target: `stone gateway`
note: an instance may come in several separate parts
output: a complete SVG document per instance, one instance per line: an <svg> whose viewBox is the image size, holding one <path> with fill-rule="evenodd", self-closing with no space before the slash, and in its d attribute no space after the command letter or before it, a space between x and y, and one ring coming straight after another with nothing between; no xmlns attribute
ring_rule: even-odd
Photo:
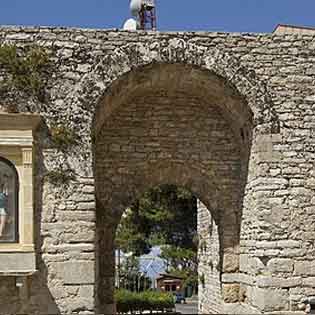
<svg viewBox="0 0 315 315"><path fill-rule="evenodd" d="M164 33L156 32L51 28L28 28L9 27L0 29L0 43L16 46L20 53L35 44L48 51L50 68L45 70L45 95L39 99L27 96L21 91L6 93L1 90L0 135L0 162L13 174L17 174L14 182L1 186L2 192L10 197L9 185L16 194L15 221L16 238L0 238L0 313L49 314L115 314L115 302L113 297L115 264L114 253L115 231L124 210L150 187L171 183L189 189L198 199L199 269L199 314L304 314L311 309L315 294L315 85L315 37L311 34L254 34L191 32ZM5 70L0 68L0 81Z"/></svg>

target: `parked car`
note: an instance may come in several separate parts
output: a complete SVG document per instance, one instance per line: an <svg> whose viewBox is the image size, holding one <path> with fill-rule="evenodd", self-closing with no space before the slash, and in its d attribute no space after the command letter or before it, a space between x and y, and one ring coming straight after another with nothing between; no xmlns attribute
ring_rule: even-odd
<svg viewBox="0 0 315 315"><path fill-rule="evenodd" d="M178 292L174 293L174 299L175 303L186 303L186 300L183 294Z"/></svg>

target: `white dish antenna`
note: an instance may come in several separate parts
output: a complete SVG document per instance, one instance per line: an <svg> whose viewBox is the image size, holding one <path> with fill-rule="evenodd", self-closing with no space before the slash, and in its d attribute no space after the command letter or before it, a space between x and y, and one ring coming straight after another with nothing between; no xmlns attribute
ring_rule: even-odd
<svg viewBox="0 0 315 315"><path fill-rule="evenodd" d="M137 30L137 21L134 19L131 18L127 20L126 21L123 26L124 31L125 30L132 31Z"/></svg>
<svg viewBox="0 0 315 315"><path fill-rule="evenodd" d="M142 3L146 5L146 6L150 8L154 8L155 6L155 1L153 0L142 0Z"/></svg>
<svg viewBox="0 0 315 315"><path fill-rule="evenodd" d="M138 16L138 15L140 11L142 6L143 0L131 0L130 5L130 10L132 15L134 16Z"/></svg>

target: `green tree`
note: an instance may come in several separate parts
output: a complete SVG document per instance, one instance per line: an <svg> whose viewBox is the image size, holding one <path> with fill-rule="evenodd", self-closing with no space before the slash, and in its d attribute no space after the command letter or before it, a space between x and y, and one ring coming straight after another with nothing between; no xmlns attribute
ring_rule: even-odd
<svg viewBox="0 0 315 315"><path fill-rule="evenodd" d="M1 96L10 96L12 97L18 93L23 93L28 96L35 96L38 100L43 101L45 90L45 86L47 79L47 72L50 66L49 56L44 48L35 45L30 47L26 47L23 51L14 45L2 44L4 45L0 45L0 66L2 77L0 81L0 90Z"/></svg>
<svg viewBox="0 0 315 315"><path fill-rule="evenodd" d="M196 198L187 190L173 185L165 185L150 189L126 211L117 230L116 239L116 243L123 251L127 252L131 251L137 255L149 252L151 247L155 245L162 245L167 244L194 250L198 249L195 243L197 220Z"/></svg>
<svg viewBox="0 0 315 315"><path fill-rule="evenodd" d="M120 266L120 279L121 287L122 287L131 291L137 291L137 279L139 272L140 274L139 265L139 259L133 255L125 258Z"/></svg>
<svg viewBox="0 0 315 315"><path fill-rule="evenodd" d="M119 275L119 279L120 283L119 287L126 289L130 291L143 291L147 289L151 286L151 280L144 274L140 272L139 258L134 256L135 255L131 255L124 258L120 266Z"/></svg>
<svg viewBox="0 0 315 315"><path fill-rule="evenodd" d="M147 235L143 220L137 213L134 213L132 209L128 208L124 214L120 223L117 229L115 243L116 241L116 248L120 249L126 253L132 252L134 256L139 256L150 251L150 245L147 239L146 235Z"/></svg>
<svg viewBox="0 0 315 315"><path fill-rule="evenodd" d="M197 200L190 192L185 189L170 185L165 185L150 189L138 200L127 209L124 214L118 227L116 235L116 247L126 253L131 251L133 255L138 256L149 252L152 246L157 245L163 245L162 250L161 257L167 261L169 272L185 279L185 285L189 285L193 287L196 293L198 283L197 270L197 250L198 246L197 235ZM127 266L125 278L130 282L135 278L134 273L132 268Z"/></svg>

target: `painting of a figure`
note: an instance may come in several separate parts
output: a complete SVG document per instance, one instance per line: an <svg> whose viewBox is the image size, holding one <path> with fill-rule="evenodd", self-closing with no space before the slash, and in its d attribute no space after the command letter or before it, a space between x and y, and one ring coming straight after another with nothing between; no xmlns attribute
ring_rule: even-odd
<svg viewBox="0 0 315 315"><path fill-rule="evenodd" d="M0 159L0 242L13 242L17 241L17 229L16 225L17 221L17 188L18 190L17 175L14 166L10 165L10 163L3 159Z"/></svg>

